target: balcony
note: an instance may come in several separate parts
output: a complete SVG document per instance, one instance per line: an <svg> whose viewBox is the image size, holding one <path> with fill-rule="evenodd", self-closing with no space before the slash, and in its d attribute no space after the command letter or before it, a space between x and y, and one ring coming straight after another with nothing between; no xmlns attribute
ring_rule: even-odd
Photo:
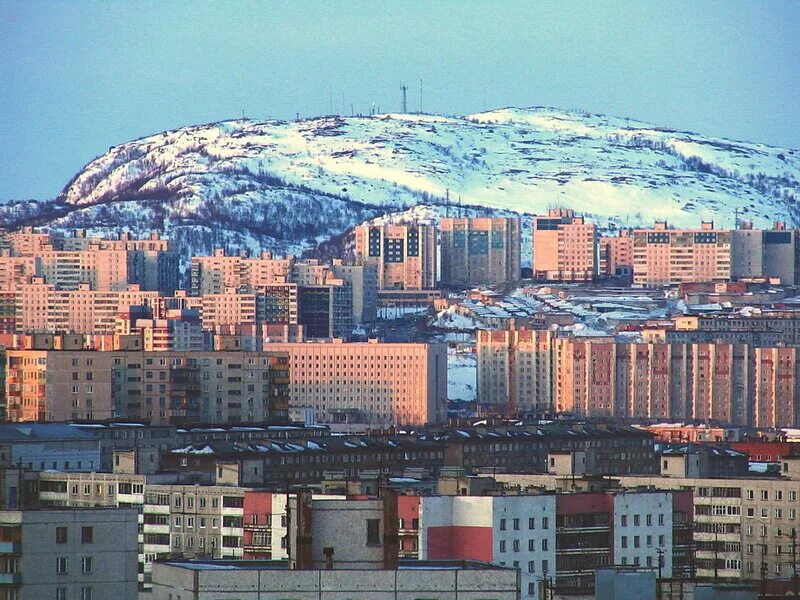
<svg viewBox="0 0 800 600"><path fill-rule="evenodd" d="M22 550L21 542L0 542L0 554L21 554Z"/></svg>
<svg viewBox="0 0 800 600"><path fill-rule="evenodd" d="M0 573L0 585L22 585L22 573Z"/></svg>

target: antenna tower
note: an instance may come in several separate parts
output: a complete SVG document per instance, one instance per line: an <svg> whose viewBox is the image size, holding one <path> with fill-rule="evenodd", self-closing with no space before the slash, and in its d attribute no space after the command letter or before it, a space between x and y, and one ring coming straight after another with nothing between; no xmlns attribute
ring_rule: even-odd
<svg viewBox="0 0 800 600"><path fill-rule="evenodd" d="M408 86L405 85L405 83L401 83L402 101L402 112L403 114L407 113L407 94Z"/></svg>

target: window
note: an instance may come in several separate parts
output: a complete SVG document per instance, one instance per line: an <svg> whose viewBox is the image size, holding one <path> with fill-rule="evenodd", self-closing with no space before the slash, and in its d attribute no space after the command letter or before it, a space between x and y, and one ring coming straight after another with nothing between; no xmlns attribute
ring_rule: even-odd
<svg viewBox="0 0 800 600"><path fill-rule="evenodd" d="M634 548L639 548L640 546L640 536L634 536L633 540L634 546Z"/></svg>
<svg viewBox="0 0 800 600"><path fill-rule="evenodd" d="M661 526L663 526L665 521L664 516L664 514L659 514L658 517L658 524Z"/></svg>
<svg viewBox="0 0 800 600"><path fill-rule="evenodd" d="M547 574L549 571L549 564L548 560L542 560L542 573Z"/></svg>
<svg viewBox="0 0 800 600"><path fill-rule="evenodd" d="M81 540L82 544L89 544L93 543L93 526L83 526L81 532Z"/></svg>
<svg viewBox="0 0 800 600"><path fill-rule="evenodd" d="M501 531L505 531L506 529L506 519L501 519L500 522L500 529Z"/></svg>
<svg viewBox="0 0 800 600"><path fill-rule="evenodd" d="M547 517L543 517L541 518L542 528L544 529L548 529L549 527L549 518Z"/></svg>
<svg viewBox="0 0 800 600"><path fill-rule="evenodd" d="M620 523L622 527L626 527L627 525L627 515L621 515L621 521Z"/></svg>
<svg viewBox="0 0 800 600"><path fill-rule="evenodd" d="M636 514L633 518L633 522L634 526L639 526L640 524L640 515Z"/></svg>
<svg viewBox="0 0 800 600"><path fill-rule="evenodd" d="M754 500L754 490L747 490L746 493L747 500Z"/></svg>
<svg viewBox="0 0 800 600"><path fill-rule="evenodd" d="M506 542L505 540L501 540L499 543L499 552L504 553L506 552Z"/></svg>
<svg viewBox="0 0 800 600"><path fill-rule="evenodd" d="M528 542L528 550L531 551L535 551L535 540L533 539L529 539Z"/></svg>
<svg viewBox="0 0 800 600"><path fill-rule="evenodd" d="M90 587L82 587L81 590L81 600L93 600L92 592L92 588Z"/></svg>
<svg viewBox="0 0 800 600"><path fill-rule="evenodd" d="M647 514L646 517L646 525L648 526L652 526L652 516L651 514Z"/></svg>
<svg viewBox="0 0 800 600"><path fill-rule="evenodd" d="M68 527L56 527L56 544L66 544L68 536Z"/></svg>
<svg viewBox="0 0 800 600"><path fill-rule="evenodd" d="M628 546L628 540L627 536L622 536L621 539L621 547L623 548L627 548Z"/></svg>
<svg viewBox="0 0 800 600"><path fill-rule="evenodd" d="M514 552L519 552L520 550L520 545L519 540L514 540L512 546Z"/></svg>
<svg viewBox="0 0 800 600"><path fill-rule="evenodd" d="M514 518L512 522L513 529L515 530L519 530L520 528L520 519L518 518Z"/></svg>
<svg viewBox="0 0 800 600"><path fill-rule="evenodd" d="M535 529L535 519L534 517L530 517L528 520L528 529L531 530Z"/></svg>
<svg viewBox="0 0 800 600"><path fill-rule="evenodd" d="M58 557L56 567L57 574L67 574L68 570L67 557Z"/></svg>
<svg viewBox="0 0 800 600"><path fill-rule="evenodd" d="M760 497L762 501L766 501L769 499L768 494L768 490L760 490Z"/></svg>
<svg viewBox="0 0 800 600"><path fill-rule="evenodd" d="M82 573L92 573L93 567L93 560L91 556L85 556L82 560Z"/></svg>
<svg viewBox="0 0 800 600"><path fill-rule="evenodd" d="M541 547L542 551L547 551L548 549L548 539L544 538L546 539L542 539L541 543Z"/></svg>
<svg viewBox="0 0 800 600"><path fill-rule="evenodd" d="M60 587L56 589L56 600L68 600L68 588L64 587Z"/></svg>
<svg viewBox="0 0 800 600"><path fill-rule="evenodd" d="M367 519L367 537L366 541L367 545L380 545L380 536L379 532L380 528L380 519Z"/></svg>

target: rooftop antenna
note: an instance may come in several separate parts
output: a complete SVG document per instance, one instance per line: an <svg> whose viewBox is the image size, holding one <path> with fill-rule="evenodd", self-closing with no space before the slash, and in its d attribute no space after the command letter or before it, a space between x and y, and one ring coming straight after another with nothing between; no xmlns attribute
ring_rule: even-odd
<svg viewBox="0 0 800 600"><path fill-rule="evenodd" d="M242 120L245 120L245 111L246 110L242 109Z"/></svg>
<svg viewBox="0 0 800 600"><path fill-rule="evenodd" d="M420 80L420 94L419 109L420 115L423 111L423 81L421 77Z"/></svg>
<svg viewBox="0 0 800 600"><path fill-rule="evenodd" d="M402 82L401 81L402 103L402 113L405 114L407 113L407 94L408 86L407 86Z"/></svg>

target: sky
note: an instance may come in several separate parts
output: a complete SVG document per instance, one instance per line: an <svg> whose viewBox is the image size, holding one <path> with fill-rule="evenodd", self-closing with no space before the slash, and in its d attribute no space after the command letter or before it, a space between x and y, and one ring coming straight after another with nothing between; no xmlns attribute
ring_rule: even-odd
<svg viewBox="0 0 800 600"><path fill-rule="evenodd" d="M408 84L408 110L420 109L420 80L423 111L463 115L504 106L551 106L638 119L715 136L800 149L800 1L625 0L532 2L459 0L384 2L351 0L236 1L0 0L0 200L54 197L81 167L111 146L168 129L238 117L286 119L336 113L399 112L402 81Z"/></svg>

